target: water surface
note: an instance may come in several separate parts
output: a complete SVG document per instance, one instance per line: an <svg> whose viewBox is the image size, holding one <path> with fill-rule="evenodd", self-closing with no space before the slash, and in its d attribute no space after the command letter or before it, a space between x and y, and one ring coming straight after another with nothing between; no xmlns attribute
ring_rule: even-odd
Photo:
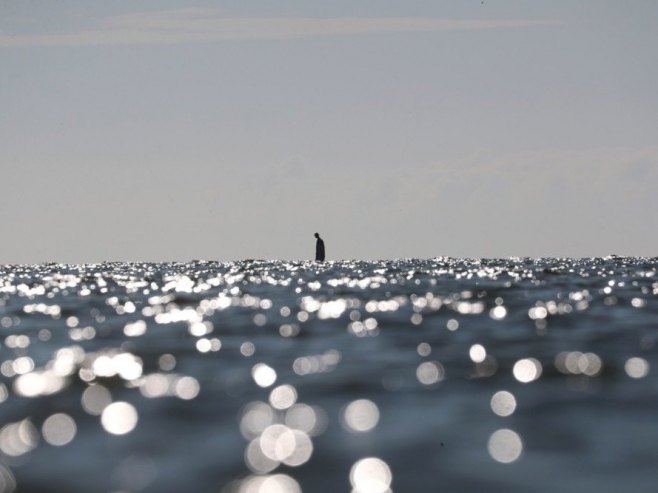
<svg viewBox="0 0 658 493"><path fill-rule="evenodd" d="M655 345L658 317L656 259L611 257L586 259L454 259L316 262L267 261L0 266L0 491L162 492L173 491L269 493L322 492L383 493L387 491L500 492L653 491L658 474L657 367Z"/></svg>

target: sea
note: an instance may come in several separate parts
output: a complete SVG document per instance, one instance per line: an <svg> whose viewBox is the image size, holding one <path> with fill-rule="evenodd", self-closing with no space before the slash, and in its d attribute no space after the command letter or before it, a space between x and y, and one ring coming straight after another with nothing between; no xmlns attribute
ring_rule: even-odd
<svg viewBox="0 0 658 493"><path fill-rule="evenodd" d="M286 261L248 260L231 262L54 264L0 266L0 492L213 492L220 493L595 492L658 492L658 258L608 256L603 258L400 259L377 261Z"/></svg>

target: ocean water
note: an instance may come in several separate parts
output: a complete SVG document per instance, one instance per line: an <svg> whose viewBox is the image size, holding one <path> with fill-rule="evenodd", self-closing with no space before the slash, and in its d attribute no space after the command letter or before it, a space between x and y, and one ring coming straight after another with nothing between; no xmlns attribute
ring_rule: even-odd
<svg viewBox="0 0 658 493"><path fill-rule="evenodd" d="M0 492L180 492L305 493L466 492L583 492L656 491L658 455L658 361L655 344L658 336L658 259L610 257L583 259L453 259L316 262L267 261L0 266Z"/></svg>

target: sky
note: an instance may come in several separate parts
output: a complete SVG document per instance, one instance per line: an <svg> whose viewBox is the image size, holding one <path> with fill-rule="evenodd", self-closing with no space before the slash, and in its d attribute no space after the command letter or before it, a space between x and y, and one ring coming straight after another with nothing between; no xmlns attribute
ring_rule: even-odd
<svg viewBox="0 0 658 493"><path fill-rule="evenodd" d="M325 240L328 259L367 259L451 256L460 257L658 255L658 29L658 1L477 0L243 1L121 0L0 0L0 263L272 259L313 258L316 230Z"/></svg>

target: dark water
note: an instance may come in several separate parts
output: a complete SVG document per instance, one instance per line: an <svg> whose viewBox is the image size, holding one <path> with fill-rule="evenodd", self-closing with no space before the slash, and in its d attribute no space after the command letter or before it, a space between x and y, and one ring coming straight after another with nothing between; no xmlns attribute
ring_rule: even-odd
<svg viewBox="0 0 658 493"><path fill-rule="evenodd" d="M655 346L658 329L658 259L613 257L588 259L408 260L373 262L263 262L122 263L0 267L0 492L166 492L170 491L270 493L321 492L582 492L656 491L658 487L658 363Z"/></svg>

